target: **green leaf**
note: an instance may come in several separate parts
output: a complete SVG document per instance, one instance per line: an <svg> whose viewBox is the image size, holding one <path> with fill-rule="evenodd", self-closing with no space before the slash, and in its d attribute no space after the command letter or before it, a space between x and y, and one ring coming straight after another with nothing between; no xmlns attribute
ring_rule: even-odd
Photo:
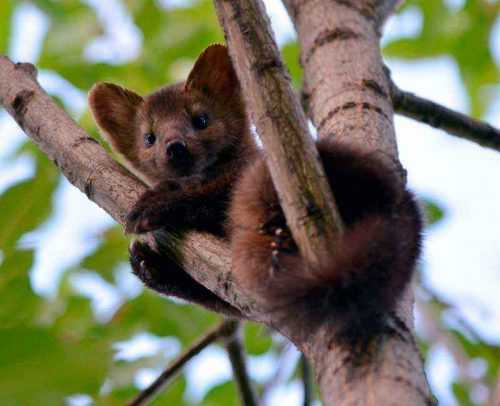
<svg viewBox="0 0 500 406"><path fill-rule="evenodd" d="M2 329L0 336L0 405L43 405L62 404L65 397L77 393L86 393L93 394L97 393L104 380L108 365L110 353L104 340L97 340L91 336L75 339L72 335L72 331L67 331L56 334L54 329L41 327L24 327L20 326L16 328Z"/></svg>
<svg viewBox="0 0 500 406"><path fill-rule="evenodd" d="M452 384L452 390L455 396L458 401L460 406L474 406L476 403L472 401L469 394L471 389L470 387L471 386L464 383L460 384L456 382Z"/></svg>
<svg viewBox="0 0 500 406"><path fill-rule="evenodd" d="M460 74L468 93L471 103L471 112L473 116L480 117L486 110L494 95L488 88L497 85L500 80L500 71L494 60L489 46L491 33L500 9L500 3L482 0L474 1L466 1L463 8L458 10L449 8L443 0L412 0L405 3L407 7L417 7L421 10L423 17L423 25L421 33L417 37L397 39L387 44L383 51L385 55L391 57L410 59L428 58L449 55L454 59L458 66Z"/></svg>
<svg viewBox="0 0 500 406"><path fill-rule="evenodd" d="M34 254L32 250L14 250L5 256L0 266L0 336L2 329L21 325L31 324L34 320L41 305L42 299L35 295L31 288L29 274L33 261Z"/></svg>
<svg viewBox="0 0 500 406"><path fill-rule="evenodd" d="M267 352L271 349L272 345L272 339L269 333L264 325L251 322L246 322L244 325L244 347L247 352L252 355L261 355Z"/></svg>
<svg viewBox="0 0 500 406"><path fill-rule="evenodd" d="M182 376L176 377L174 382L170 385L151 402L151 406L176 405L183 406L187 404L183 399L186 387L186 379Z"/></svg>
<svg viewBox="0 0 500 406"><path fill-rule="evenodd" d="M481 358L486 362L488 366L486 374L494 382L500 370L500 347L492 344L481 341L476 341L469 338L461 332L455 329L450 329L450 331L460 344L469 358Z"/></svg>
<svg viewBox="0 0 500 406"><path fill-rule="evenodd" d="M96 271L108 281L113 282L113 276L112 271L119 265L124 262L128 262L128 240L124 235L121 226L115 226L105 231L102 238L102 242L93 252L83 259L80 265L83 268Z"/></svg>
<svg viewBox="0 0 500 406"><path fill-rule="evenodd" d="M444 217L445 213L442 207L439 206L437 202L429 199L423 200L425 217L428 225L432 225L441 221Z"/></svg>
<svg viewBox="0 0 500 406"><path fill-rule="evenodd" d="M0 25L0 55L6 55L8 50L10 39L12 16L14 9L14 0L5 0L0 3L0 21L2 22Z"/></svg>
<svg viewBox="0 0 500 406"><path fill-rule="evenodd" d="M218 321L219 317L213 313L207 311L198 306L190 305L180 305L169 300L152 291L146 290L143 294L125 303L109 323L113 327L120 328L123 333L130 336L137 332L148 331L159 336L174 336L179 339L184 346L188 345L214 325Z"/></svg>
<svg viewBox="0 0 500 406"><path fill-rule="evenodd" d="M17 184L10 188L0 196L0 223L3 225L0 228L0 248L7 253L14 248L20 237L29 231L33 230L44 221L46 220L51 211L52 205L51 196L56 187L59 176L57 171L52 163L46 158L38 160L38 165L35 177Z"/></svg>
<svg viewBox="0 0 500 406"><path fill-rule="evenodd" d="M206 395L202 402L203 406L218 406L222 405L227 406L238 406L240 403L237 391L234 382L229 381L222 384L216 386L211 389Z"/></svg>
<svg viewBox="0 0 500 406"><path fill-rule="evenodd" d="M281 50L284 61L289 71L292 78L292 82L295 88L300 89L302 85L303 70L300 64L299 60L300 56L299 44L295 41L294 42L290 42L284 45Z"/></svg>

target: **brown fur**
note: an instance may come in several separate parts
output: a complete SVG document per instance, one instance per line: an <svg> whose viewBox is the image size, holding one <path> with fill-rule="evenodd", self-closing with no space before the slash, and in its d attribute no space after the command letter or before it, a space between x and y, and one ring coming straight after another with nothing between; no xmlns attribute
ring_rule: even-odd
<svg viewBox="0 0 500 406"><path fill-rule="evenodd" d="M152 186L139 200L128 216L126 228L128 232L141 233L164 227L171 231L179 232L190 229L210 232L222 236L230 191L241 171L256 153L256 147L250 131L244 104L240 94L239 85L226 48L221 45L212 45L202 53L195 64L186 82L164 87L143 98L132 91L109 83L100 83L94 86L89 95L89 104L96 121L113 148L125 158L129 166ZM236 312L230 306L188 277L173 258L164 258L161 273L158 269L158 259L139 243L134 243L130 249L131 261L135 273L151 288L165 294L172 294L230 314ZM173 141L183 141L190 156L189 167L180 167L172 164L167 155L167 145ZM208 116L209 124L206 129L196 129L193 123L193 117L202 113ZM144 136L152 132L157 139L153 145L147 147ZM188 282L193 284L192 289L187 289Z"/></svg>
<svg viewBox="0 0 500 406"><path fill-rule="evenodd" d="M266 308L278 318L287 317L300 324L307 319L309 328L314 321L323 322L327 319L334 323L337 342L365 342L386 330L386 317L393 312L396 301L410 280L420 249L420 232L422 227L419 211L412 196L407 190L400 188L391 170L377 157L323 139L317 145L330 185L334 191L338 207L346 226L346 230L332 257L317 267L310 267L300 256L291 237L266 165L263 158L256 160L244 173L243 177L234 190L230 212L231 226L231 239L235 279Z"/></svg>
<svg viewBox="0 0 500 406"><path fill-rule="evenodd" d="M143 98L130 91L111 84L96 84L90 95L90 105L97 122L112 144L153 187L141 197L128 217L127 231L138 233L164 228L173 232L197 229L231 239L234 277L261 305L278 318L289 318L295 323L333 321L338 342L364 342L387 331L387 321L399 296L410 280L420 249L421 219L412 195L397 180L394 173L376 156L328 141L318 141L317 147L346 228L334 255L316 267L312 267L301 258L289 231L262 154L258 153L251 134L240 89L226 48L215 44L200 55L186 82L165 87ZM148 286L164 294L177 296L234 316L239 312L197 283L171 258L160 257L143 245L135 242L130 251L134 272ZM183 140L190 158L188 167L174 165L166 153L167 145L176 140ZM198 130L191 118L201 113L208 114L209 126ZM145 144L144 135L153 132L157 140L151 147Z"/></svg>

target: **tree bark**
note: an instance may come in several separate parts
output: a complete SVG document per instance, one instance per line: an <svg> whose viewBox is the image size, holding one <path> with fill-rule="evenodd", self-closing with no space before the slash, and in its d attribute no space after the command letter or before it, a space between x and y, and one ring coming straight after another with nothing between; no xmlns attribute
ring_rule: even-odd
<svg viewBox="0 0 500 406"><path fill-rule="evenodd" d="M312 138L309 133L305 115L293 91L289 77L286 73L261 0L241 0L237 1L215 0L214 2L221 25L224 29L227 43L250 111L263 145L272 179L280 200L289 227L302 255L311 263L319 263L321 254L334 250L343 228L340 216L337 210Z"/></svg>
<svg viewBox="0 0 500 406"><path fill-rule="evenodd" d="M304 97L310 117L317 128L320 137L334 137L337 142L347 143L380 155L397 170L401 172L401 182L405 182L405 174L398 160L393 121L393 111L388 79L384 71L379 45L381 24L397 3L393 1L357 0L283 0L297 30L301 49L301 60L304 70ZM413 294L409 288L398 307L398 314L405 325L397 326L399 334L377 343L377 348L372 348L375 355L369 364L357 365L357 360L351 355L329 346L330 333L327 326L317 335L304 345L303 351L312 360L325 405L420 405L434 403L425 377L421 358L413 337Z"/></svg>

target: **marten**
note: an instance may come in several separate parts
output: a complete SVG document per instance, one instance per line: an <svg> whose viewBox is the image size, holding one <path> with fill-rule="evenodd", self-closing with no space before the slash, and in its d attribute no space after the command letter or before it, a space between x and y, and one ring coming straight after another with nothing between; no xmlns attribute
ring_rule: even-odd
<svg viewBox="0 0 500 406"><path fill-rule="evenodd" d="M208 232L227 239L231 244L234 279L264 308L280 317L321 321L328 317L335 325L338 341L368 339L386 331L388 317L394 313L395 304L411 278L420 251L422 222L415 199L398 178L398 174L379 156L327 139L317 141L316 146L345 227L335 254L317 266L312 266L302 259L290 233L261 150L256 145L238 80L226 47L222 45L211 45L200 55L185 82L164 87L143 98L132 91L110 83L99 83L90 91L89 104L95 120L115 151L122 155L129 167L145 179L151 187L138 201L127 217L126 232L143 233L162 228L172 232L195 230ZM193 280L175 260L159 255L141 243L135 242L130 249L130 259L134 273L149 287L163 294L177 296L203 305L215 311L238 316L239 311Z"/></svg>

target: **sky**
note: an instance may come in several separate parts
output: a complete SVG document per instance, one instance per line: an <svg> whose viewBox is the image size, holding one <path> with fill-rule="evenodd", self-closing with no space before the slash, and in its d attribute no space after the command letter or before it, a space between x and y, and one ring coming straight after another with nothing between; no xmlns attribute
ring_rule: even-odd
<svg viewBox="0 0 500 406"><path fill-rule="evenodd" d="M500 344L500 232L500 189L497 182L500 169L500 154L491 151L405 118L396 117L395 122L400 158L408 173L409 185L419 196L432 199L445 209L446 219L426 231L422 263L422 281L458 309L461 315L487 340ZM99 233L113 223L109 216L63 179L54 200L56 215L39 229L25 237L23 244L37 247L36 262L32 274L33 287L37 293L48 296L54 295L61 272L79 260L97 244ZM387 61L396 83L402 88L462 112L468 112L468 101L455 64L449 57L409 63L393 60ZM116 61L127 61L140 51L141 38L117 0L102 1L86 0L98 10L98 16L110 27L101 38L90 43L85 53L89 59L101 60L105 58L103 51L110 48L123 50L111 56ZM142 286L124 269L119 288L111 286L95 275L83 273L74 278L82 293L93 298L97 315L105 321L121 303L139 292ZM17 27L9 53L14 60L36 62L42 37L50 22L34 6L24 5L16 13L14 26ZM9 162L5 158L26 138L6 113L0 113L0 192L19 181L33 175L33 163L26 155ZM436 348L429 360L428 373L433 388L443 404L453 404L447 383L455 374L453 362L445 349ZM38 79L46 90L61 97L72 114L78 116L86 107L86 94L52 72L41 71ZM417 34L422 20L417 8L411 9L399 16L391 18L386 27L383 40ZM214 349L197 358L188 369L188 382L200 382L196 372L208 365L219 365L212 376L217 382L226 379L230 370L223 354ZM266 4L279 44L295 38L292 25L281 3L275 0L267 0ZM292 385L271 396L273 403L299 404L301 387ZM496 97L485 118L495 126L500 127L500 96ZM256 376L266 377L266 365L272 365L275 359L252 360L251 367ZM500 64L500 22L497 23L490 42L496 61ZM142 387L160 371L142 371L137 382ZM196 400L212 382L206 381L201 385L192 386L190 393ZM162 4L172 7L182 6L187 0L162 0ZM448 0L450 7L462 7L463 0ZM140 342L154 342L155 338L134 337Z"/></svg>

